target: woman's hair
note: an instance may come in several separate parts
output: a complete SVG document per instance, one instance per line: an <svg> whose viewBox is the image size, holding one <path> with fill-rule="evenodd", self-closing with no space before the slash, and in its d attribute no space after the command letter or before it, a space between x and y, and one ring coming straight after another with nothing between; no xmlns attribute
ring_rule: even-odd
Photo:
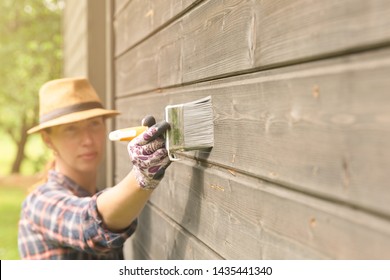
<svg viewBox="0 0 390 280"><path fill-rule="evenodd" d="M46 164L42 172L39 176L38 180L29 188L28 187L28 192L31 192L39 186L45 184L48 180L49 171L55 168L55 159L50 159Z"/></svg>
<svg viewBox="0 0 390 280"><path fill-rule="evenodd" d="M50 170L54 169L55 167L55 159L53 158L47 162L40 175L38 181L31 186L28 190L28 192L30 192L37 188L38 186L42 185L48 181L48 177ZM45 131L49 134L51 133L51 129L50 127L43 130Z"/></svg>

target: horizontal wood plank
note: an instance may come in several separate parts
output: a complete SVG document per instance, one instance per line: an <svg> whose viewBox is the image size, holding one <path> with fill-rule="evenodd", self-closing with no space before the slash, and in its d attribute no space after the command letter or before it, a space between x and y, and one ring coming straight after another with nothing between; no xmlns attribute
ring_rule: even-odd
<svg viewBox="0 0 390 280"><path fill-rule="evenodd" d="M262 1L236 0L226 1L219 0L215 1L204 1L186 14L139 45L117 58L116 65L116 82L117 96L123 96L164 87L230 75L240 72L295 63L378 46L390 43L390 2L384 0L319 1L314 3L310 0L290 1ZM126 41L126 32L117 29L117 40ZM118 24L117 28L122 28L124 24ZM120 46L129 44L117 44Z"/></svg>
<svg viewBox="0 0 390 280"><path fill-rule="evenodd" d="M151 114L162 120L164 107L169 104L176 104L211 95L214 109L215 146L210 153L202 152L187 153L229 170L233 173L237 171L270 181L313 195L347 204L387 216L390 210L390 196L387 171L390 165L390 113L389 109L390 99L389 91L390 87L390 50L385 50L296 66L167 90L155 93L117 100L117 108L124 113L117 121L118 127L138 125L144 115ZM117 168L129 168L127 163L123 163L125 159L118 157ZM118 155L124 152L124 147L116 150Z"/></svg>
<svg viewBox="0 0 390 280"><path fill-rule="evenodd" d="M124 259L137 260L148 260L152 258L148 256L148 252L145 252L144 248L137 242L137 238L135 233L134 235L125 242L123 250L124 254Z"/></svg>
<svg viewBox="0 0 390 280"><path fill-rule="evenodd" d="M365 48L371 45L375 45L390 41L390 2L383 0L366 1L362 0L330 1L313 2L304 0L296 1L284 0L280 1L256 1L255 15L256 19L255 27L260 29L255 38L257 48L254 50L257 66L279 64L284 61L294 61L311 57L320 57L328 53L340 53L345 54L350 50Z"/></svg>
<svg viewBox="0 0 390 280"><path fill-rule="evenodd" d="M162 120L165 105L180 103L211 95L214 107L215 147L209 152L192 152L179 155L183 161L173 163L141 215L138 231L126 245L127 258L143 259L390 259L390 211L387 170L390 166L390 91L390 52L390 2L382 0L321 1L314 3L310 0L286 1L216 0L148 1L115 1L125 3L116 13L115 22L116 69L115 82L118 109L123 112L116 122L117 128L138 125L144 115L151 114ZM125 143L116 143L116 182L124 177L131 168ZM287 67L282 66L334 56L341 57ZM347 55L357 51L362 54Z"/></svg>
<svg viewBox="0 0 390 280"><path fill-rule="evenodd" d="M151 205L149 204L143 210L139 218L139 225L130 245L126 245L128 255L135 255L136 257L138 253L141 258L146 256L143 252L147 252L149 258L152 259L208 259L221 259L221 257L206 246L195 237L182 230L181 226L171 221L160 211Z"/></svg>
<svg viewBox="0 0 390 280"><path fill-rule="evenodd" d="M176 36L180 32L181 26L179 21L170 26L171 33L161 37L161 33L158 33L149 40L139 45L115 61L115 76L116 96L121 96L130 93L140 92L163 86L167 86L170 84L181 84L181 68L182 68L180 55L181 43L181 39ZM159 43L154 41L159 39Z"/></svg>
<svg viewBox="0 0 390 280"><path fill-rule="evenodd" d="M162 182L151 198L150 202L176 222L170 226L175 228L179 225L225 259L388 259L390 255L390 225L389 220L382 219L354 209L338 205L286 189L276 185L240 174L234 175L225 170L205 164L197 164L185 160L178 163L173 163ZM161 226L160 216L154 220L140 221L153 227L153 230L145 232L140 231L136 238L140 244L155 244L144 249L149 252L159 250L154 247L168 246L160 251L158 258L170 258L172 250L184 251L188 246L186 240L182 241L169 227ZM192 255L175 255L175 258L194 258ZM164 235L163 241L157 237L144 237L149 235Z"/></svg>
<svg viewBox="0 0 390 280"><path fill-rule="evenodd" d="M162 26L176 19L190 7L200 1L198 0L132 0L117 17L114 22L114 27L117 35L115 38L115 54L119 55L140 41L144 39L154 32Z"/></svg>

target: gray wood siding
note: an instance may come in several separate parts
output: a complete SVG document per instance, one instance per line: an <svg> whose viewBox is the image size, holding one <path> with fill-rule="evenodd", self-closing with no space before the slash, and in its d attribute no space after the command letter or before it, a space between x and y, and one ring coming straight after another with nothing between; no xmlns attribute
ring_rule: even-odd
<svg viewBox="0 0 390 280"><path fill-rule="evenodd" d="M209 152L194 152L179 154L182 160L171 165L164 179L139 218L139 231L126 243L125 254L127 258L158 259L390 259L390 190L387 176L390 163L390 2L378 0L368 1L252 1L241 0L167 1L117 0L113 10L115 107L122 112L115 124L117 128L138 125L145 114L152 114L158 119L163 119L165 105L180 103L211 95L214 109L215 147ZM120 181L132 167L126 152L126 143L115 143L115 180Z"/></svg>
<svg viewBox="0 0 390 280"><path fill-rule="evenodd" d="M387 1L346 1L336 4L337 1L269 1L217 1L204 1L168 26L133 48L128 46L129 51L118 57L116 64L116 83L118 96L127 95L169 86L222 76L232 75L237 72L252 71L310 60L389 43L390 39L390 16L390 8ZM138 25L134 25L134 29L128 33L138 32Z"/></svg>

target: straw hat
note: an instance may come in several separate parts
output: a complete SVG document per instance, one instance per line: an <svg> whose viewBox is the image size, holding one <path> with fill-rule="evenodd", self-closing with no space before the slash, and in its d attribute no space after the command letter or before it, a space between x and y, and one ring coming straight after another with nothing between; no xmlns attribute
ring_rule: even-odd
<svg viewBox="0 0 390 280"><path fill-rule="evenodd" d="M39 92L40 108L40 124L28 130L28 134L34 133L46 128L79 121L94 117L101 116L112 117L119 114L119 112L114 110L108 110L104 109L101 101L94 89L87 79L83 78L66 78L46 82L41 88Z"/></svg>

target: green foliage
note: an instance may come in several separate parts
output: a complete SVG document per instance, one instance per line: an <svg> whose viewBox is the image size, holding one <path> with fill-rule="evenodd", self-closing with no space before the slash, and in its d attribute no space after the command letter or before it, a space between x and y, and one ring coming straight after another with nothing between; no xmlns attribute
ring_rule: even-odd
<svg viewBox="0 0 390 280"><path fill-rule="evenodd" d="M22 164L21 168L20 173L24 175L33 175L42 170L43 166L51 159L51 153L47 147L44 144L39 134L34 134L29 137L26 146L25 153L25 157ZM0 177L10 173L11 169L12 162L16 153L17 147L15 143L11 140L10 136L6 134L2 134L0 137Z"/></svg>
<svg viewBox="0 0 390 280"><path fill-rule="evenodd" d="M62 73L62 46L61 23L61 13L64 2L60 0L0 0L0 85L0 135L7 133L18 146L24 130L38 123L38 91L41 85L46 81L60 77Z"/></svg>
<svg viewBox="0 0 390 280"><path fill-rule="evenodd" d="M0 138L0 155L1 153L0 162L0 176L9 173L11 166L10 168L10 163L12 162L14 155L16 152L16 147L12 142L9 136L7 135L2 135Z"/></svg>
<svg viewBox="0 0 390 280"><path fill-rule="evenodd" d="M25 159L21 167L21 174L26 175L32 175L38 172L42 171L43 167L52 159L51 157L52 153L45 145L42 140L40 134L34 134L29 137L26 146L25 155Z"/></svg>
<svg viewBox="0 0 390 280"><path fill-rule="evenodd" d="M1 153L0 161L0 176L1 176L10 172L11 165L14 155L16 152L16 147L8 135L5 134L0 137L0 155Z"/></svg>

